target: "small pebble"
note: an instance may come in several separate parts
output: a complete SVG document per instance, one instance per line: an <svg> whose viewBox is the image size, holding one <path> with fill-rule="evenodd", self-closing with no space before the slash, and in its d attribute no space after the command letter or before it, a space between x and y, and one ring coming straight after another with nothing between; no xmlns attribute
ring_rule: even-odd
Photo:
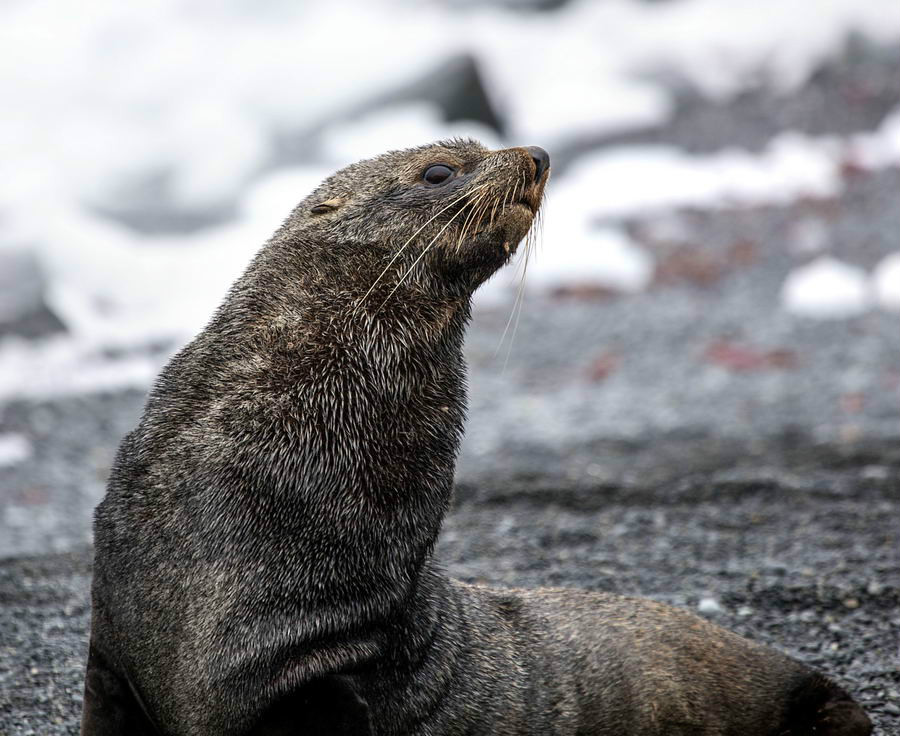
<svg viewBox="0 0 900 736"><path fill-rule="evenodd" d="M880 581L871 580L867 586L867 592L871 595L878 595L884 591L885 587Z"/></svg>
<svg viewBox="0 0 900 736"><path fill-rule="evenodd" d="M888 468L882 465L868 465L863 468L861 474L863 479L870 480L884 480L888 478L890 474L890 472Z"/></svg>
<svg viewBox="0 0 900 736"><path fill-rule="evenodd" d="M720 613L724 610L715 598L702 598L698 604L698 611L705 614L716 614Z"/></svg>

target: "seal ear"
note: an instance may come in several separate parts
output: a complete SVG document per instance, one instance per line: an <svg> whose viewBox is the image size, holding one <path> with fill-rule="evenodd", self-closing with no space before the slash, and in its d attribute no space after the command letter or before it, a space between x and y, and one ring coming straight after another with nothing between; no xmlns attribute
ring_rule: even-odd
<svg viewBox="0 0 900 736"><path fill-rule="evenodd" d="M335 210L344 204L344 199L339 197L334 197L315 205L311 209L311 214L321 214Z"/></svg>

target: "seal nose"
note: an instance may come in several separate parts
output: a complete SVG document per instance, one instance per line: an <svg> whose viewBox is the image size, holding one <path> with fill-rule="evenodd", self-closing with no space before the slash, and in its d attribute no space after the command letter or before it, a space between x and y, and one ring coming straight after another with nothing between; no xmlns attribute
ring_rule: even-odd
<svg viewBox="0 0 900 736"><path fill-rule="evenodd" d="M535 182L539 181L550 166L550 157L547 151L542 148L535 146L529 146L526 149L531 156L535 166Z"/></svg>

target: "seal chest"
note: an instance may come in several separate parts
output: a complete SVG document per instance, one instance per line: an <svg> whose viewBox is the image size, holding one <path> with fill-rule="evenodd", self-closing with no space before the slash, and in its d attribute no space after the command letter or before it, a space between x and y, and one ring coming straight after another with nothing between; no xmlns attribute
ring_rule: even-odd
<svg viewBox="0 0 900 736"><path fill-rule="evenodd" d="M340 170L297 206L231 290L205 330L168 364L150 394L141 422L123 441L96 517L93 611L82 733L87 734L285 734L289 733L406 734L859 734L868 734L868 719L845 692L799 663L673 608L642 600L576 591L512 591L465 585L442 575L431 554L450 496L466 403L462 344L473 291L512 258L539 211L551 160L537 147L491 151L474 142L456 140L383 155Z"/></svg>

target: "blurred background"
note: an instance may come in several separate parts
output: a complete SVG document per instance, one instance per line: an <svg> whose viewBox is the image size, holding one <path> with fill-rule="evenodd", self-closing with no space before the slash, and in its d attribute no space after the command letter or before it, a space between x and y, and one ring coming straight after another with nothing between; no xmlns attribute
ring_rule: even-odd
<svg viewBox="0 0 900 736"><path fill-rule="evenodd" d="M564 459L587 436L641 437L674 430L771 436L797 426L820 440L856 440L865 433L897 435L900 410L900 4L892 0L495 0L345 0L341 2L164 0L136 3L88 0L74 14L51 0L19 0L0 8L0 94L5 101L0 136L0 556L64 548L89 539L89 520L118 440L135 423L145 391L168 356L199 330L249 259L293 207L324 175L360 158L449 136L472 136L491 146L542 145L553 155L542 240L515 305L524 265L499 274L478 295L478 315L471 339L473 417L461 472L512 447L537 445Z"/></svg>
<svg viewBox="0 0 900 736"><path fill-rule="evenodd" d="M453 135L471 135L491 146L541 144L554 156L541 248L528 269L521 311L514 304L522 269L499 274L478 296L480 319L470 348L490 387L474 382L476 414L468 454L485 457L518 439L559 446L594 423L615 434L737 421L784 429L773 413L822 431L852 433L868 404L896 430L900 397L900 201L900 6L892 0L755 0L419 2L396 0L328 2L166 0L132 4L91 0L74 15L53 2L10 2L2 9L0 93L7 102L0 126L0 408L1 554L58 549L88 538L88 519L120 434L134 423L141 396L166 358L201 328L229 285L292 207L327 173L360 158ZM558 326L538 317L548 309L562 310ZM493 414L477 411L482 393ZM516 327L499 336L510 315ZM725 404L713 417L708 402Z"/></svg>
<svg viewBox="0 0 900 736"><path fill-rule="evenodd" d="M295 204L326 174L360 158L453 135L474 136L490 146L541 144L554 158L541 247L528 268L522 303L514 303L523 269L507 269L481 290L470 349L474 370L473 421L462 470L513 445L534 443L565 457L567 445L591 436L635 436L687 427L722 434L759 424L770 435L798 425L823 440L857 440L863 431L897 433L900 398L900 7L894 0L755 0L437 1L390 0L329 2L165 0L143 3L90 0L72 14L53 1L7 2L2 9L0 94L6 101L0 129L0 464L0 555L61 549L89 539L89 516L119 438L135 421L144 393L168 356L201 328L231 282Z"/></svg>
<svg viewBox="0 0 900 736"><path fill-rule="evenodd" d="M885 720L900 714L898 659L900 554L900 3L894 0L223 0L83 1L75 8L50 0L8 0L0 5L0 554L1 628L7 635L8 674L0 677L17 706L0 712L0 732L29 733L21 712L44 718L37 692L52 704L62 733L77 722L89 575L90 519L121 437L134 426L154 376L172 353L200 330L227 288L290 210L329 172L361 158L450 136L473 136L490 146L541 145L553 157L540 246L530 262L501 272L479 292L467 347L471 373L470 421L458 471L457 501L439 549L454 574L469 579L522 584L559 583L634 592L692 606L848 677Z"/></svg>

